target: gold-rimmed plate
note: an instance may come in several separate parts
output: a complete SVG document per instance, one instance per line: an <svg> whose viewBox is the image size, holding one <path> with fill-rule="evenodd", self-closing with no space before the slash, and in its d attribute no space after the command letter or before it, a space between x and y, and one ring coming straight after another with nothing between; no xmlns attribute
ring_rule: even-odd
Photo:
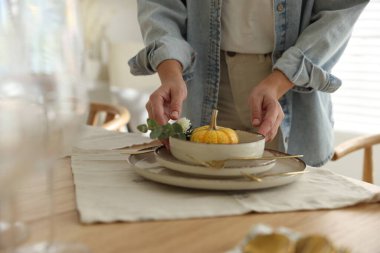
<svg viewBox="0 0 380 253"><path fill-rule="evenodd" d="M260 182L252 181L246 177L220 178L207 178L179 172L166 168L158 163L156 155L153 153L130 155L128 160L135 172L141 176L149 180L169 185L189 188L211 190L247 190L262 189L280 186L292 183L294 182L304 175L298 174L282 176L274 176L266 177ZM304 171L306 167L305 163L298 158L290 158L292 159L277 160L275 164L270 171L262 173L263 175L268 174L275 174L283 172L289 172ZM286 155L285 154L278 152L278 154Z"/></svg>
<svg viewBox="0 0 380 253"><path fill-rule="evenodd" d="M198 176L211 177L240 177L244 174L256 174L264 172L269 170L275 165L276 161L275 159L269 160L236 161L229 161L227 166L224 168L213 168L207 167L200 165L191 164L181 161L177 159L165 148L159 148L155 150L155 154L157 162L162 166L170 169L176 171L184 173ZM264 151L264 156L275 156L272 152L268 150Z"/></svg>

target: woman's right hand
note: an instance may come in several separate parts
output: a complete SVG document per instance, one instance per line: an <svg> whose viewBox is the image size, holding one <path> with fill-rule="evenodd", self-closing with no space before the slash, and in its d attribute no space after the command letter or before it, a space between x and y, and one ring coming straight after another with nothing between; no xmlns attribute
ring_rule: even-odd
<svg viewBox="0 0 380 253"><path fill-rule="evenodd" d="M147 113L148 111L149 118L154 119L158 124L163 125L167 123L170 119L177 120L181 114L183 101L186 99L187 93L187 88L182 76L182 65L178 61L174 60L166 60L158 65L157 71L161 81L161 86L151 94L150 98L146 105Z"/></svg>

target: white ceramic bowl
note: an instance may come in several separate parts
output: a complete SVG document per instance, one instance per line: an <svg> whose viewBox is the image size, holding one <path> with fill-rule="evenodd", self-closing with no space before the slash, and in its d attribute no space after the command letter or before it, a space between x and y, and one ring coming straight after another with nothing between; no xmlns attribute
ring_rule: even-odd
<svg viewBox="0 0 380 253"><path fill-rule="evenodd" d="M179 160L192 164L199 164L202 162L214 160L220 160L232 158L253 158L260 157L263 155L265 147L265 138L263 135L256 133L252 133L238 130L237 132L239 139L239 144L209 144L192 142L171 137L169 138L170 150L173 156Z"/></svg>

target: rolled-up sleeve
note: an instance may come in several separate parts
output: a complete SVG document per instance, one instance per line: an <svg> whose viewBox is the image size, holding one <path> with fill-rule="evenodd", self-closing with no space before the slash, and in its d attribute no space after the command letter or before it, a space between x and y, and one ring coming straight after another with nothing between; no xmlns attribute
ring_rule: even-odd
<svg viewBox="0 0 380 253"><path fill-rule="evenodd" d="M368 0L346 0L336 1L316 0L314 6L314 14L309 25L302 31L294 46L288 48L274 64L273 69L277 69L283 72L295 86L294 90L302 92L309 92L315 90L327 92L335 92L341 85L341 80L330 73L331 69L338 60L347 44L351 34L352 29L360 14L368 2Z"/></svg>
<svg viewBox="0 0 380 253"><path fill-rule="evenodd" d="M155 73L159 64L163 61L169 59L174 59L180 62L183 68L183 74L186 75L192 72L195 59L195 52L185 39L186 35L186 26L187 14L186 7L181 0L138 0L138 18L145 45L145 47L129 60L130 69L132 74L137 75L147 75Z"/></svg>

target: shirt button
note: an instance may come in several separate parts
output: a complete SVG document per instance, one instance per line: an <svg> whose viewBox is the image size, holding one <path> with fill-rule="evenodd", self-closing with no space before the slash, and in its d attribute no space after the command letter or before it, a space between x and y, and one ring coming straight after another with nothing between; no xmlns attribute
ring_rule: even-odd
<svg viewBox="0 0 380 253"><path fill-rule="evenodd" d="M234 57L236 54L236 52L228 51L227 50L227 55L230 57Z"/></svg>
<svg viewBox="0 0 380 253"><path fill-rule="evenodd" d="M282 12L284 9L284 5L281 3L280 2L277 6L277 10L278 12Z"/></svg>

